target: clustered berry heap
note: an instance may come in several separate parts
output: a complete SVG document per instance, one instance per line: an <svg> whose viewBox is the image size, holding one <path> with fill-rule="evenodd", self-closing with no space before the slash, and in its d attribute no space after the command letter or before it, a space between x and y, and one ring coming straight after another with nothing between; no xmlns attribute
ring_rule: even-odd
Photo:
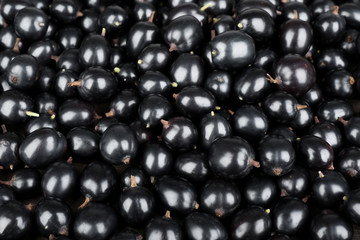
<svg viewBox="0 0 360 240"><path fill-rule="evenodd" d="M218 240L355 239L360 225L360 64L360 0L64 0L0 0L0 240Z"/></svg>

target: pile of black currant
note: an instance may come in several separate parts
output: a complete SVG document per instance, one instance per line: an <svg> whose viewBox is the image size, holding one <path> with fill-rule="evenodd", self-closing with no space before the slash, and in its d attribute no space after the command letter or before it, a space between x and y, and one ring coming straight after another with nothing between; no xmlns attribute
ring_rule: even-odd
<svg viewBox="0 0 360 240"><path fill-rule="evenodd" d="M23 0L0 0L0 240L249 240L301 240L305 239L340 240L360 239L360 0Z"/></svg>

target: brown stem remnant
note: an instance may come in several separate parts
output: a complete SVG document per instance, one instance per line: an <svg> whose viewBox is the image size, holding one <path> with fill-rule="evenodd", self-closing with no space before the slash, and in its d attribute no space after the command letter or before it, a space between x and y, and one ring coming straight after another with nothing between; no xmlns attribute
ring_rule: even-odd
<svg viewBox="0 0 360 240"><path fill-rule="evenodd" d="M297 104L297 110L307 109L305 108L307 108L307 105L305 105Z"/></svg>
<svg viewBox="0 0 360 240"><path fill-rule="evenodd" d="M109 112L105 113L105 116L108 117L114 117L115 115L115 114L111 109Z"/></svg>
<svg viewBox="0 0 360 240"><path fill-rule="evenodd" d="M336 15L340 14L339 13L339 6L338 5L334 5L332 8L332 13Z"/></svg>
<svg viewBox="0 0 360 240"><path fill-rule="evenodd" d="M6 128L5 124L1 124L1 128L4 134L5 133L7 132L7 128Z"/></svg>
<svg viewBox="0 0 360 240"><path fill-rule="evenodd" d="M165 127L165 129L169 127L169 122L165 120L161 119L160 122L162 123L163 127L164 129Z"/></svg>
<svg viewBox="0 0 360 240"><path fill-rule="evenodd" d="M176 51L177 50L177 46L173 43L170 44L169 52Z"/></svg>
<svg viewBox="0 0 360 240"><path fill-rule="evenodd" d="M315 125L316 124L320 123L319 119L316 115L314 118Z"/></svg>
<svg viewBox="0 0 360 240"><path fill-rule="evenodd" d="M349 78L351 79L349 81L350 85L354 85L356 82L354 77L350 76Z"/></svg>
<svg viewBox="0 0 360 240"><path fill-rule="evenodd" d="M348 121L343 119L344 118L338 118L339 123L340 121L345 127L348 123Z"/></svg>
<svg viewBox="0 0 360 240"><path fill-rule="evenodd" d="M71 155L67 160L66 162L69 164L72 164L73 162L73 158Z"/></svg>
<svg viewBox="0 0 360 240"><path fill-rule="evenodd" d="M51 57L50 58L56 62L58 62L60 57L58 56L51 55Z"/></svg>
<svg viewBox="0 0 360 240"><path fill-rule="evenodd" d="M137 187L136 180L135 176L131 175L130 180L130 187L132 188Z"/></svg>
<svg viewBox="0 0 360 240"><path fill-rule="evenodd" d="M127 158L122 162L126 165L130 164L130 157L129 157Z"/></svg>
<svg viewBox="0 0 360 240"><path fill-rule="evenodd" d="M273 172L276 176L280 176L281 172L282 174L282 169L280 168L275 168L272 170Z"/></svg>
<svg viewBox="0 0 360 240"><path fill-rule="evenodd" d="M82 209L86 207L90 202L91 201L89 197L87 196L86 196L84 201L78 208L78 209Z"/></svg>
<svg viewBox="0 0 360 240"><path fill-rule="evenodd" d="M152 11L151 15L148 20L148 22L153 23L154 17L156 12L154 11Z"/></svg>
<svg viewBox="0 0 360 240"><path fill-rule="evenodd" d="M250 165L251 165L257 168L260 168L260 163L259 162L254 160L255 159L250 159L250 163L249 161Z"/></svg>
<svg viewBox="0 0 360 240"><path fill-rule="evenodd" d="M67 84L68 88L69 87L77 86L77 87L82 85L82 81L80 80L76 81L74 81Z"/></svg>
<svg viewBox="0 0 360 240"><path fill-rule="evenodd" d="M293 10L294 15L294 19L298 19L298 14L297 10Z"/></svg>
<svg viewBox="0 0 360 240"><path fill-rule="evenodd" d="M280 84L281 82L279 78L277 77L274 79L270 74L266 74L268 78L266 79L271 83L276 84Z"/></svg>
<svg viewBox="0 0 360 240"><path fill-rule="evenodd" d="M19 51L19 44L21 39L20 38L16 38L16 41L12 50L13 50L13 51L18 53Z"/></svg>

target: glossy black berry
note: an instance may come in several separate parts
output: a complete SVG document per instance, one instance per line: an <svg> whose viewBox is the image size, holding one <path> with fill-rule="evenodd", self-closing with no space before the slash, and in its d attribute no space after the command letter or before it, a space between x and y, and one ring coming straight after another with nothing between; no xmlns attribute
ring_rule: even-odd
<svg viewBox="0 0 360 240"><path fill-rule="evenodd" d="M67 204L61 201L57 200L50 200L44 199L37 204L35 211L35 219L37 227L41 234L47 237L51 234L56 235L63 235L67 236L69 234L72 215L71 211Z"/></svg>
<svg viewBox="0 0 360 240"><path fill-rule="evenodd" d="M271 218L268 213L264 211L261 207L255 206L251 206L241 210L235 214L232 220L231 225L230 231L232 239L236 240L245 239L265 239L270 236L270 232L272 227L272 223ZM261 228L258 222L261 222Z"/></svg>
<svg viewBox="0 0 360 240"><path fill-rule="evenodd" d="M264 177L258 176L253 175L248 178L244 184L243 193L243 197L246 202L249 206L254 205L259 206L264 208L269 207L273 204L277 197L278 193L277 187L275 181L272 179L268 177Z"/></svg>
<svg viewBox="0 0 360 240"><path fill-rule="evenodd" d="M19 148L19 155L21 160L27 165L31 168L44 168L53 162L62 158L66 151L67 146L66 139L63 134L53 129L49 128L43 128L35 131L28 135L21 144Z"/></svg>
<svg viewBox="0 0 360 240"><path fill-rule="evenodd" d="M78 186L78 174L76 168L70 163L59 161L51 164L45 171L41 180L41 184L43 195L47 198L52 198L65 200L73 195Z"/></svg>
<svg viewBox="0 0 360 240"><path fill-rule="evenodd" d="M295 151L291 143L284 138L279 136L272 135L268 135L263 138L259 144L258 149L259 161L262 171L267 174L271 176L281 176L291 171L295 163Z"/></svg>
<svg viewBox="0 0 360 240"><path fill-rule="evenodd" d="M208 158L209 164L211 169L213 173L227 179L234 179L244 177L249 174L253 166L258 167L260 166L258 162L255 161L255 154L253 149L249 143L245 140L239 137L223 137L214 142L210 147Z"/></svg>
<svg viewBox="0 0 360 240"><path fill-rule="evenodd" d="M167 121L161 120L162 125L163 123L162 139L164 142L170 149L178 151L183 151L192 149L196 146L198 139L198 131L196 127L192 121L187 118L183 117L174 117Z"/></svg>
<svg viewBox="0 0 360 240"><path fill-rule="evenodd" d="M177 215L183 216L193 211L199 207L196 201L197 197L197 193L195 187L188 181L182 178L173 176L164 176L156 180L155 185L155 191L161 204L164 209L169 211Z"/></svg>
<svg viewBox="0 0 360 240"><path fill-rule="evenodd" d="M80 211L78 215L76 216L73 224L73 228L74 236L78 239L92 239L103 240L107 239L116 231L118 222L118 218L114 210L110 207L104 204L94 203ZM95 226L101 226L100 228ZM89 226L85 228L84 226Z"/></svg>
<svg viewBox="0 0 360 240"><path fill-rule="evenodd" d="M126 188L120 195L118 202L119 212L124 221L131 226L140 226L148 221L152 216L154 211L155 205L155 200L152 193L147 188L136 185L134 176L133 178L132 176L130 188Z"/></svg>
<svg viewBox="0 0 360 240"><path fill-rule="evenodd" d="M102 135L99 142L99 149L102 156L105 161L112 164L119 165L123 163L128 164L136 156L138 148L138 143L135 135L131 129L126 125L122 123L118 123L110 126Z"/></svg>
<svg viewBox="0 0 360 240"><path fill-rule="evenodd" d="M185 219L184 224L184 230L185 234L189 240L202 239L200 240L211 239L223 240L228 239L228 234L224 226L217 218L207 214L203 213L195 212L197 213L192 213L188 215Z"/></svg>
<svg viewBox="0 0 360 240"><path fill-rule="evenodd" d="M237 210L240 205L241 201L241 197L240 192L236 185L232 182L219 179L211 179L206 182L201 191L199 200L200 208L203 211L219 218L225 218L229 216ZM211 201L208 200L211 199Z"/></svg>

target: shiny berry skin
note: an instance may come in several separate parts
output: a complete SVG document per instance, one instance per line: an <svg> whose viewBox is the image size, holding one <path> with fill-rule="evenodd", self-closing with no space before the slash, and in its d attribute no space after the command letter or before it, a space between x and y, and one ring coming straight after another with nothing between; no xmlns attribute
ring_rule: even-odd
<svg viewBox="0 0 360 240"><path fill-rule="evenodd" d="M177 18L171 21L163 30L163 35L164 41L170 46L170 51L187 52L194 50L198 48L204 37L200 22L196 18L192 16L186 16L186 15Z"/></svg>
<svg viewBox="0 0 360 240"><path fill-rule="evenodd" d="M41 115L41 116L34 118L30 119L27 123L25 127L25 131L24 132L26 136L28 135L36 130L43 128L51 128L55 130L58 130L58 126L57 121L50 116L46 115ZM53 116L55 116L54 114Z"/></svg>
<svg viewBox="0 0 360 240"><path fill-rule="evenodd" d="M273 211L274 221L275 228L277 232L289 235L296 235L301 231L306 229L307 222L310 218L310 210L307 204L303 202L298 198L294 198L286 197L279 201L275 206Z"/></svg>
<svg viewBox="0 0 360 240"><path fill-rule="evenodd" d="M13 132L5 132L1 134L0 135L0 165L3 169L7 169L13 170L11 169L16 169L23 165L19 157L19 147L22 141L22 138L17 134Z"/></svg>
<svg viewBox="0 0 360 240"><path fill-rule="evenodd" d="M61 201L57 200L53 200L43 199L37 205L35 211L35 219L37 227L41 234L47 237L51 234L56 235L63 235L67 236L70 230L70 226L72 215L71 211L68 205Z"/></svg>
<svg viewBox="0 0 360 240"><path fill-rule="evenodd" d="M278 193L277 186L275 182L272 178L252 175L244 182L243 194L242 195L248 206L254 205L259 206L265 208L271 206L277 198Z"/></svg>
<svg viewBox="0 0 360 240"><path fill-rule="evenodd" d="M236 135L241 137L250 142L257 142L262 139L265 135L267 131L269 126L269 122L267 117L263 111L259 107L252 105L244 105L238 108L233 116L232 121L232 126Z"/></svg>
<svg viewBox="0 0 360 240"><path fill-rule="evenodd" d="M355 80L351 75L351 73L345 70L339 70L331 72L327 75L323 82L324 82L325 87L324 88L325 92L329 97L347 99L352 97L355 91L355 85L353 85L357 82Z"/></svg>
<svg viewBox="0 0 360 240"><path fill-rule="evenodd" d="M155 204L155 200L153 195L151 191L144 187L138 186L132 180L130 188L125 188L121 194L120 192L120 196L118 200L119 212L122 218L128 225L133 226L140 226L145 223L149 221L152 216L154 212Z"/></svg>
<svg viewBox="0 0 360 240"><path fill-rule="evenodd" d="M15 200L15 196L13 190L10 188L4 185L0 185L0 206L9 201Z"/></svg>
<svg viewBox="0 0 360 240"><path fill-rule="evenodd" d="M138 56L137 65L138 69L142 72L145 72L150 70L155 71L161 71L165 70L165 69L169 63L171 58L170 53L165 45L161 44L151 44L147 46L146 46Z"/></svg>
<svg viewBox="0 0 360 240"><path fill-rule="evenodd" d="M175 100L177 106L180 111L189 117L194 118L205 114L215 110L216 104L216 100L214 96L207 90L201 87L194 86L190 86L183 89L177 94L174 95Z"/></svg>
<svg viewBox="0 0 360 240"><path fill-rule="evenodd" d="M23 168L15 171L13 176L10 181L1 182L4 184L12 187L13 190L17 197L23 198L28 197L36 196L38 194L40 187L40 183L41 175L38 170L34 169L27 168Z"/></svg>
<svg viewBox="0 0 360 240"><path fill-rule="evenodd" d="M182 228L181 230L180 224L169 216L166 215L162 217L156 217L152 218L146 226L144 232L144 240L148 240L165 239L170 236L173 240L181 240L183 237ZM170 212L166 212L169 213L170 216Z"/></svg>
<svg viewBox="0 0 360 240"><path fill-rule="evenodd" d="M15 200L12 200L7 202L0 206L0 222L4 223L0 231L0 238L5 239L23 239L30 233L33 224L31 220L32 217L30 212L25 205Z"/></svg>
<svg viewBox="0 0 360 240"><path fill-rule="evenodd" d="M56 0L52 2L50 9L50 13L52 17L61 23L65 23L66 24L74 22L77 17L78 13L78 7L79 7L77 3L70 0Z"/></svg>
<svg viewBox="0 0 360 240"><path fill-rule="evenodd" d="M279 60L276 64L274 69L275 75L275 79L270 77L270 82L277 84L278 88L294 95L299 96L303 94L309 90L313 87L316 81L316 75L315 70L312 64L308 60L301 56L296 54L288 54Z"/></svg>
<svg viewBox="0 0 360 240"><path fill-rule="evenodd" d="M146 187L149 181L149 177L142 169L134 167L130 167L126 169L121 173L119 178L118 181L120 185L121 189L123 189L131 187L131 177L132 175L135 179L135 182L137 186Z"/></svg>
<svg viewBox="0 0 360 240"><path fill-rule="evenodd" d="M84 100L92 102L101 102L110 99L115 93L117 88L118 82L114 75L110 72L103 69L95 68L88 68L79 76L80 80L77 82L81 85L77 87L79 94ZM75 82L68 85L69 86L77 86Z"/></svg>
<svg viewBox="0 0 360 240"><path fill-rule="evenodd" d="M264 100L262 107L269 118L269 119L279 123L287 123L294 119L299 109L307 107L299 104L294 96L286 92L282 91L276 91L269 94Z"/></svg>
<svg viewBox="0 0 360 240"><path fill-rule="evenodd" d="M109 111L110 112L105 113L106 118L107 117L115 117L119 120L125 122L127 122L133 119L136 114L139 107L140 102L140 98L135 90L126 88L118 92L112 98L110 102Z"/></svg>
<svg viewBox="0 0 360 240"><path fill-rule="evenodd" d="M337 169L348 179L356 180L360 178L360 149L355 147L348 147L350 148L345 148L339 153L338 158L336 165Z"/></svg>
<svg viewBox="0 0 360 240"><path fill-rule="evenodd" d="M360 118L355 116L353 117L351 117L348 121L342 120L341 120L344 126L344 130L343 132L345 136L345 138L347 142L350 146L360 147L360 141L359 143L360 137L359 131L360 127L359 126L360 122Z"/></svg>
<svg viewBox="0 0 360 240"><path fill-rule="evenodd" d="M301 138L299 145L298 156L301 156L300 161L305 164L307 168L312 170L317 171L328 169L333 169L334 153L332 147L324 140L320 138L315 136L308 135Z"/></svg>
<svg viewBox="0 0 360 240"><path fill-rule="evenodd" d="M100 28L106 28L106 31L110 34L118 34L128 27L127 26L129 21L129 18L128 13L126 10L119 6L115 5L112 5L108 6L100 13L99 18L99 24Z"/></svg>
<svg viewBox="0 0 360 240"><path fill-rule="evenodd" d="M285 138L273 135L268 135L263 138L259 144L258 149L259 161L263 172L271 176L281 176L291 171L295 162L295 151L291 143L286 140Z"/></svg>
<svg viewBox="0 0 360 240"><path fill-rule="evenodd" d="M104 204L94 203L80 211L78 215L76 216L73 224L73 228L74 236L78 239L85 239L89 240L92 239L103 240L107 239L116 231L118 222L118 218L114 210L110 207ZM97 226L104 226L101 228L95 227ZM90 226L86 228L82 226Z"/></svg>
<svg viewBox="0 0 360 240"><path fill-rule="evenodd" d="M116 186L117 182L117 176L116 171L113 166L106 163L95 160L87 165L83 170L80 177L80 183L79 181L80 189L81 193L85 196L85 201L80 208L86 206L89 201L94 202L102 202L108 198L113 192Z"/></svg>
<svg viewBox="0 0 360 240"><path fill-rule="evenodd" d="M211 57L215 67L223 70L238 69L246 66L250 64L254 61L255 55L255 44L253 39L246 33L232 30L223 33L217 36L209 43L210 45ZM238 49L245 49L240 52L234 52Z"/></svg>
<svg viewBox="0 0 360 240"><path fill-rule="evenodd" d="M138 90L140 95L144 97L151 94L166 96L170 95L171 89L171 85L172 85L168 77L164 74L158 71L147 71L141 75L138 80Z"/></svg>
<svg viewBox="0 0 360 240"><path fill-rule="evenodd" d="M322 44L329 45L333 44L339 41L344 31L346 26L346 23L345 18L338 14L339 7L338 6L334 6L333 11L325 12L321 14L316 18L314 23L313 26L315 35L315 39L320 43Z"/></svg>
<svg viewBox="0 0 360 240"><path fill-rule="evenodd" d="M271 228L272 226L272 222L271 218L268 213L264 211L261 207L255 206L250 206L239 211L234 215L232 219L230 231L232 239L236 240L245 239L267 239L270 235ZM261 222L261 225L257 224Z"/></svg>
<svg viewBox="0 0 360 240"><path fill-rule="evenodd" d="M253 166L259 167L259 163L255 161L255 154L253 149L249 143L245 140L239 137L223 137L214 142L210 147L208 158L209 163L210 167L214 174L218 175L226 179L235 179L239 178L244 177L249 174Z"/></svg>
<svg viewBox="0 0 360 240"><path fill-rule="evenodd" d="M354 110L352 106L347 101L340 99L335 98L335 99L326 100L322 102L319 106L317 111L317 115L320 121L328 121L334 123L338 122L339 117L345 120L349 120L354 113Z"/></svg>
<svg viewBox="0 0 360 240"><path fill-rule="evenodd" d="M212 112L208 114L207 114L202 117L198 129L199 127L199 136L201 143L202 147L206 149L209 149L212 143L218 139L222 137L231 136L232 134L232 129L230 124L229 121L220 114Z"/></svg>
<svg viewBox="0 0 360 240"><path fill-rule="evenodd" d="M37 60L32 56L28 54L24 54L17 56L10 62L6 72L9 85L17 89L27 90L35 86L38 75L38 71L39 67Z"/></svg>
<svg viewBox="0 0 360 240"><path fill-rule="evenodd" d="M292 171L284 175L279 177L277 180L277 184L282 196L287 196L300 198L304 198L309 192L310 185L310 181L311 181L309 172L304 168L300 166L296 165L295 165Z"/></svg>
<svg viewBox="0 0 360 240"><path fill-rule="evenodd" d="M38 40L44 37L48 27L49 23L48 16L41 10L34 7L26 7L18 12L15 16L14 21L14 26L17 36L24 40L31 42Z"/></svg>
<svg viewBox="0 0 360 240"><path fill-rule="evenodd" d="M360 193L359 189L355 189L357 190L353 190L350 194L349 193L346 197L344 208L346 214L352 222L352 223L357 224L359 224L360 222L360 216L358 210L357 212L357 207L360 201Z"/></svg>
<svg viewBox="0 0 360 240"><path fill-rule="evenodd" d="M41 181L41 185L43 194L46 198L51 198L64 200L72 196L75 192L78 186L78 174L76 168L70 163L60 161L50 164L43 174Z"/></svg>
<svg viewBox="0 0 360 240"><path fill-rule="evenodd" d="M169 211L175 215L183 216L193 211L194 211L198 208L198 204L196 202L197 196L197 192L194 186L188 181L182 178L173 176L167 176L167 175L160 178L155 181L155 192L161 204L162 208Z"/></svg>
<svg viewBox="0 0 360 240"><path fill-rule="evenodd" d="M179 154L174 163L174 170L179 176L184 178L193 183L202 182L203 182L209 178L211 174L206 157L205 153L200 151L191 151Z"/></svg>
<svg viewBox="0 0 360 240"><path fill-rule="evenodd" d="M215 97L218 101L224 102L229 99L231 93L233 80L232 79L232 75L225 71L216 70L207 75L204 84L204 88L210 91Z"/></svg>
<svg viewBox="0 0 360 240"><path fill-rule="evenodd" d="M84 68L93 67L106 67L108 63L110 56L110 45L106 39L102 36L97 34L91 34L83 40L79 49L79 61Z"/></svg>
<svg viewBox="0 0 360 240"><path fill-rule="evenodd" d="M177 83L179 89L189 86L200 86L203 81L205 73L204 70L204 64L202 58L197 55L193 54L183 53L176 58L173 62L170 69L170 77L172 81Z"/></svg>
<svg viewBox="0 0 360 240"><path fill-rule="evenodd" d="M312 187L312 198L318 207L322 209L338 209L343 202L343 198L350 192L350 188L348 183L341 173L336 171L332 171L326 170L327 171L319 172L317 177L313 180Z"/></svg>
<svg viewBox="0 0 360 240"><path fill-rule="evenodd" d="M219 218L225 218L229 216L237 210L240 205L241 201L241 196L239 190L233 182L227 181L220 179L211 179L206 182L201 191L200 198L199 197L200 210L204 212L208 213ZM211 197L212 201L208 201Z"/></svg>
<svg viewBox="0 0 360 240"><path fill-rule="evenodd" d="M271 85L267 78L266 72L264 69L257 67L253 67L251 68L247 68L237 74L234 79L234 91L237 97L240 101L251 102L256 102L260 100L268 93L271 88Z"/></svg>
<svg viewBox="0 0 360 240"><path fill-rule="evenodd" d="M141 159L141 164L146 173L150 176L157 177L158 177L162 176L166 174L169 174L172 169L173 163L174 161L172 152L167 147L162 144L157 142L152 142L154 143L150 143L146 144L143 150L143 155Z"/></svg>
<svg viewBox="0 0 360 240"><path fill-rule="evenodd" d="M161 138L164 142L170 149L178 151L184 151L192 149L196 146L198 139L198 131L196 127L192 121L187 118L183 117L175 117L168 120L169 121L161 120L163 127Z"/></svg>
<svg viewBox="0 0 360 240"><path fill-rule="evenodd" d="M57 115L57 119L61 127L67 130L76 127L91 127L95 123L97 115L95 111L94 105L82 100L73 98L65 101L60 105Z"/></svg>
<svg viewBox="0 0 360 240"><path fill-rule="evenodd" d="M317 122L311 126L309 130L309 134L314 136L319 137L326 141L333 149L335 153L339 152L343 147L344 144L343 135L339 128L333 123L326 121L322 121L324 122Z"/></svg>
<svg viewBox="0 0 360 240"><path fill-rule="evenodd" d="M109 126L106 131L102 135L99 142L99 149L103 159L107 162L115 165L119 165L123 163L127 164L136 156L138 148L138 143L135 135L131 129L126 125L122 123L119 123Z"/></svg>
<svg viewBox="0 0 360 240"><path fill-rule="evenodd" d="M349 240L353 239L353 228L351 224L343 217L337 213L323 213L316 216L312 219L311 224L310 230L312 239L317 240L330 239L345 240Z"/></svg>
<svg viewBox="0 0 360 240"><path fill-rule="evenodd" d="M68 151L70 151L73 157L78 158L90 158L94 156L98 153L99 141L100 136L93 130L89 129L90 128L79 127L75 127L68 132L66 136L68 144Z"/></svg>
<svg viewBox="0 0 360 240"><path fill-rule="evenodd" d="M313 42L313 31L311 25L307 22L300 19L292 19L285 22L280 26L279 33L279 39L278 44L283 54L298 54L304 56L307 52Z"/></svg>
<svg viewBox="0 0 360 240"><path fill-rule="evenodd" d="M49 164L58 160L65 154L67 145L66 140L63 134L53 129L49 128L43 128L35 131L28 135L21 144L19 148L19 155L21 160L27 165L31 168L46 168Z"/></svg>
<svg viewBox="0 0 360 240"><path fill-rule="evenodd" d="M196 212L190 214L185 218L184 225L184 233L187 237L187 239L191 240L195 240L202 239L200 240L211 239L224 240L228 239L228 234L226 230L224 225L216 218L212 216L205 213Z"/></svg>
<svg viewBox="0 0 360 240"><path fill-rule="evenodd" d="M138 113L139 119L142 123L142 124L148 128L155 128L161 125L160 119L166 119L171 118L174 112L174 108L172 104L164 97L159 95L150 95L145 97L144 97L138 108Z"/></svg>
<svg viewBox="0 0 360 240"><path fill-rule="evenodd" d="M244 31L252 37L257 44L264 44L268 41L270 41L274 34L274 21L268 13L261 9L257 8L247 9L241 12L236 16L235 24L240 31Z"/></svg>

